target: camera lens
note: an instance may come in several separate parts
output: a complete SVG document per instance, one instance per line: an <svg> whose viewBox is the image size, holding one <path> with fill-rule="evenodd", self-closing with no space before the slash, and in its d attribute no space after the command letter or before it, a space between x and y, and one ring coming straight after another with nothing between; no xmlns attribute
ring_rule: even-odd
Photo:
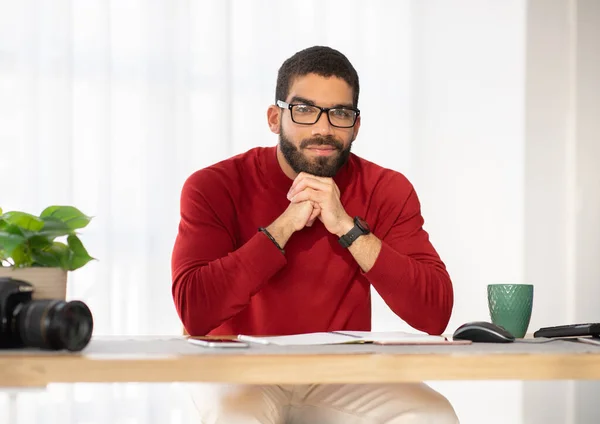
<svg viewBox="0 0 600 424"><path fill-rule="evenodd" d="M80 301L42 300L34 300L23 305L18 318L18 329L24 346L56 350L80 351L88 344L91 338L93 329L93 319L90 311L86 304Z"/></svg>

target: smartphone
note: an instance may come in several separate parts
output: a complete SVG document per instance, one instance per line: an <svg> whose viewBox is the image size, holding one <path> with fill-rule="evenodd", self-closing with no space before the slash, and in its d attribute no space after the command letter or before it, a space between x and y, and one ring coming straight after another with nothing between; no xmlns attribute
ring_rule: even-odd
<svg viewBox="0 0 600 424"><path fill-rule="evenodd" d="M245 342L238 340L232 339L210 338L188 338L188 342L192 344L206 347L229 348L245 348L249 346L249 344Z"/></svg>

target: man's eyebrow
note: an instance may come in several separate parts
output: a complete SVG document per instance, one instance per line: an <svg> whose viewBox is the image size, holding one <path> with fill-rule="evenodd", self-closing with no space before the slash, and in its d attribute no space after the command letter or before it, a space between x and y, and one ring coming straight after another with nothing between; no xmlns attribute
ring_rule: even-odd
<svg viewBox="0 0 600 424"><path fill-rule="evenodd" d="M311 100L298 96L293 96L290 101L289 104L299 103L314 106L316 106L315 102ZM347 108L354 109L354 105L345 103L342 103L331 106L331 108Z"/></svg>
<svg viewBox="0 0 600 424"><path fill-rule="evenodd" d="M351 104L344 103L342 104L337 104L331 107L334 108L345 108L354 109L354 106Z"/></svg>
<svg viewBox="0 0 600 424"><path fill-rule="evenodd" d="M290 101L289 103L291 104L294 103L298 103L315 106L315 102L299 96L293 96Z"/></svg>

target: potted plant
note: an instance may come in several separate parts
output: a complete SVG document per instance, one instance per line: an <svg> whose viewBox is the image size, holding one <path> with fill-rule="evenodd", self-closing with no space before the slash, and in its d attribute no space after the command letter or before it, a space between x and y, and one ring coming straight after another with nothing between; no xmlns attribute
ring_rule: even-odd
<svg viewBox="0 0 600 424"><path fill-rule="evenodd" d="M34 286L33 298L66 300L67 272L80 268L93 259L88 253L78 236L77 230L86 227L91 219L73 206L49 206L38 216L18 211L3 212L0 208L0 277L10 277L28 282Z"/></svg>

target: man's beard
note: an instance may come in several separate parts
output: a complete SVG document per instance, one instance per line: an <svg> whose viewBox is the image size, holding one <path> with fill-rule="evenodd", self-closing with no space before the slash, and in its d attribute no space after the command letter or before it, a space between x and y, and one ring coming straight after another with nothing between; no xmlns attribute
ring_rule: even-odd
<svg viewBox="0 0 600 424"><path fill-rule="evenodd" d="M332 177L336 175L339 170L348 160L351 149L352 142L344 149L342 144L331 135L325 136L316 136L312 138L302 140L299 150L286 136L281 130L279 137L279 143L282 154L288 163L296 173L305 172L309 174L321 177ZM324 145L334 147L339 154L330 156L317 156L313 158L309 158L302 153L301 150L310 146L322 146Z"/></svg>

